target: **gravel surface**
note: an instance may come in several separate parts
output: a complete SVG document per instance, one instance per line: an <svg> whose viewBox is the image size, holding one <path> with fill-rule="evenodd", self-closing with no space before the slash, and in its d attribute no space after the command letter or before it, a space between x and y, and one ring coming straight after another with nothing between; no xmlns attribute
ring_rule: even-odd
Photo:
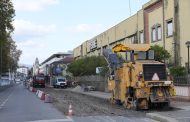
<svg viewBox="0 0 190 122"><path fill-rule="evenodd" d="M50 94L53 98L54 100L52 104L60 111L64 113L66 116L68 113L69 106L71 103L72 107L73 113L75 116L115 116L134 117L145 117L146 113L153 112L171 111L175 111L179 109L177 109L172 107L168 109L163 109L155 108L151 110L145 110L137 111L125 109L123 106L112 104L107 100L90 96L85 95L78 93L75 92L81 89L77 88L76 87L73 91L69 91L64 89L56 89L47 87L44 89L45 88L40 89L42 90L46 93Z"/></svg>
<svg viewBox="0 0 190 122"><path fill-rule="evenodd" d="M105 100L93 97L80 94L69 91L63 89L59 89L49 88L45 87L47 88L41 90L45 91L43 92L50 94L54 99L53 105L59 110L62 112L67 115L70 103L72 106L73 114L76 116L100 116L98 115L105 116L115 116L136 117L144 117L146 113L141 111L141 112L138 111L128 110L124 108L122 107L124 106L115 105L111 104L108 100Z"/></svg>

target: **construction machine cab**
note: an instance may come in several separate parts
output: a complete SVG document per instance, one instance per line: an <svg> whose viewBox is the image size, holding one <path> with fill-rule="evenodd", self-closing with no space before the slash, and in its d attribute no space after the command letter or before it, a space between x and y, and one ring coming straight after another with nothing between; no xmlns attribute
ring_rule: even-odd
<svg viewBox="0 0 190 122"><path fill-rule="evenodd" d="M135 62L137 60L154 60L154 50L150 50L150 45L146 44L127 44L126 46L121 44L119 44L115 46L112 49L112 51L115 53L120 53L122 55L126 55L124 56L126 61L127 62Z"/></svg>

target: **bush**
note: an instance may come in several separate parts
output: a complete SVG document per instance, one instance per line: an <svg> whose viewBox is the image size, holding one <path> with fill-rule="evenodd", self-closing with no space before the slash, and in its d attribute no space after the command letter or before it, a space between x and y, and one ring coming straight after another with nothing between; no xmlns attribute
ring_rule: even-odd
<svg viewBox="0 0 190 122"><path fill-rule="evenodd" d="M169 59L171 56L169 52L162 47L158 45L151 46L151 49L154 50L155 54L155 60L158 61L163 62L165 60Z"/></svg>
<svg viewBox="0 0 190 122"><path fill-rule="evenodd" d="M92 57L87 57L73 61L68 67L67 71L72 73L74 77L75 76L79 76L92 75L96 75L96 67L103 67L103 73L101 73L101 75L105 75L103 74L107 72L104 70L108 69L105 67L107 67L107 63L103 56L90 56Z"/></svg>
<svg viewBox="0 0 190 122"><path fill-rule="evenodd" d="M186 75L186 71L185 67L179 66L174 67L170 68L170 74L171 72L172 76L176 77L174 76L185 76Z"/></svg>

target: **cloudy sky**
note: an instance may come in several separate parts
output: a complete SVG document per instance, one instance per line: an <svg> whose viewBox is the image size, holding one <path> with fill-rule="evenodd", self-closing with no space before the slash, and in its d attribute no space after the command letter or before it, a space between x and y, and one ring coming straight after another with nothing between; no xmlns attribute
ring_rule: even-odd
<svg viewBox="0 0 190 122"><path fill-rule="evenodd" d="M13 35L13 39L15 40L19 50L20 48L23 52L19 63L32 65L34 62L36 57L38 57L40 62L42 62L47 58L54 53L61 52L66 52L76 47L86 40L93 38L93 37L120 22L130 16L129 4L129 0L12 0L16 11L15 21L14 22L15 30ZM135 14L139 9L141 9L143 4L150 0L131 0L131 15Z"/></svg>

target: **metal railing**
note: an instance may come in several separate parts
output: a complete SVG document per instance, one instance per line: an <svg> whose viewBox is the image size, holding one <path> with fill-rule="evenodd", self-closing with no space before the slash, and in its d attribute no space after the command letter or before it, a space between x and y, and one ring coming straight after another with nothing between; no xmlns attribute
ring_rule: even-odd
<svg viewBox="0 0 190 122"><path fill-rule="evenodd" d="M175 76L173 77L174 85L179 86L190 86L190 75L185 75L187 76Z"/></svg>

